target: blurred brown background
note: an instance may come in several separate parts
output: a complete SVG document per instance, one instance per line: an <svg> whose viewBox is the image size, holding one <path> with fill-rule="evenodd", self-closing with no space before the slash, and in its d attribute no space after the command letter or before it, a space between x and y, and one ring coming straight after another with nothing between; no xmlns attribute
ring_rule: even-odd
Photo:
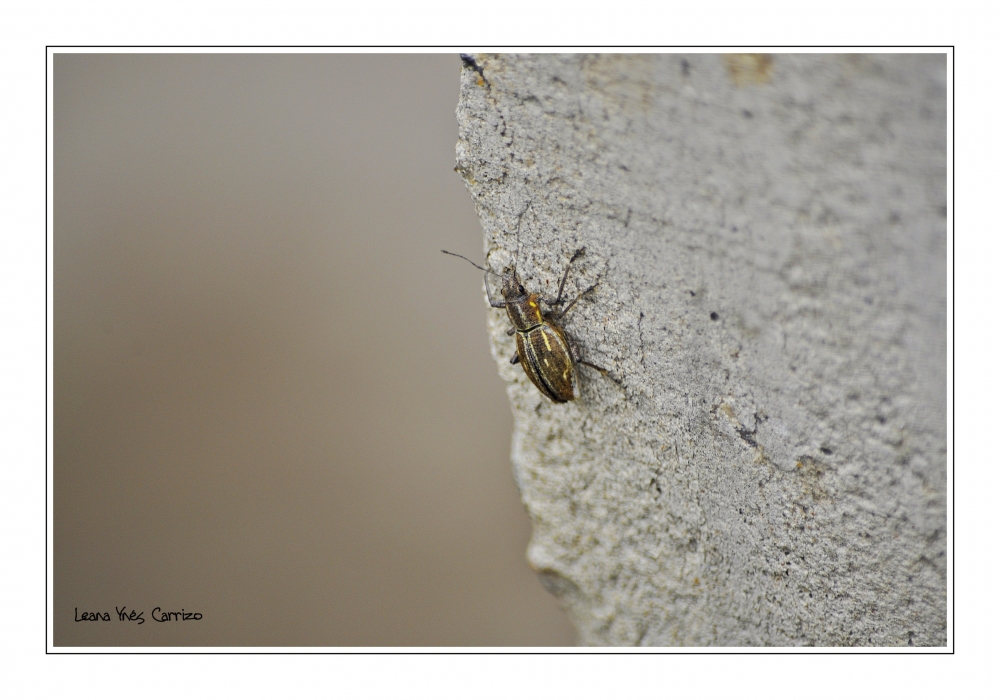
<svg viewBox="0 0 1000 700"><path fill-rule="evenodd" d="M523 561L530 530L508 464L511 412L488 350L480 273L438 249L481 256L481 230L470 199L453 167L460 60L455 55L58 55L54 56L54 629L56 645L566 645L575 642L571 625ZM153 607L202 613L202 621L158 623L150 618ZM75 610L110 612L112 622L75 622ZM119 621L115 607L144 612L144 625Z"/></svg>

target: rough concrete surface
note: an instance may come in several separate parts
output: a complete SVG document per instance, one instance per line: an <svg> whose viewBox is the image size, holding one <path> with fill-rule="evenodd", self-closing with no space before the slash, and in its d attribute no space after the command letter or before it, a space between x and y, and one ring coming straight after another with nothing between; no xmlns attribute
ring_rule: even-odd
<svg viewBox="0 0 1000 700"><path fill-rule="evenodd" d="M585 246L566 283L570 295L597 284L567 315L563 324L589 360L610 370L612 379L582 367L577 401L551 404L508 359L515 350L503 310L488 311L493 351L516 417L512 453L517 484L535 526L528 561L571 614L584 645L946 645L946 66L945 55L477 55L466 59L461 74L459 165L484 227L487 261L498 272L515 261L526 288L552 298L573 250Z"/></svg>

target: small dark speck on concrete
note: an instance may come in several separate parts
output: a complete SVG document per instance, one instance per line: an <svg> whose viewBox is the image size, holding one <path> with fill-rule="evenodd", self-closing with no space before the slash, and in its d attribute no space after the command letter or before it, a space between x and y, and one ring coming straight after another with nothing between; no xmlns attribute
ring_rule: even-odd
<svg viewBox="0 0 1000 700"><path fill-rule="evenodd" d="M682 75L687 76L690 74L690 64L686 59L682 59L681 64L681 69Z"/></svg>
<svg viewBox="0 0 1000 700"><path fill-rule="evenodd" d="M749 119L753 118L753 113L750 111L746 109L742 110L742 116L745 118Z"/></svg>
<svg viewBox="0 0 1000 700"><path fill-rule="evenodd" d="M754 438L754 432L745 428L738 428L737 432L742 440L751 447L756 447L757 444Z"/></svg>
<svg viewBox="0 0 1000 700"><path fill-rule="evenodd" d="M692 290L688 290L688 292L692 297L696 295L696 292Z"/></svg>
<svg viewBox="0 0 1000 700"><path fill-rule="evenodd" d="M471 68L485 78L482 67L478 64L473 55L469 54L460 54L460 58L465 66Z"/></svg>
<svg viewBox="0 0 1000 700"><path fill-rule="evenodd" d="M827 447L820 447L820 450L823 454L828 455L832 454L832 449L831 449Z"/></svg>
<svg viewBox="0 0 1000 700"><path fill-rule="evenodd" d="M714 311L710 313L710 319L714 321L716 321L719 319L719 315L715 312Z"/></svg>

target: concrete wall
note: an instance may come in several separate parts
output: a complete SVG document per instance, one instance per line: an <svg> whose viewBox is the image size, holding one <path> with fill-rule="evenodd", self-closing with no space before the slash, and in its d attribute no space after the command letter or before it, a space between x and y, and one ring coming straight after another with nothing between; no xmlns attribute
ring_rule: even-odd
<svg viewBox="0 0 1000 700"><path fill-rule="evenodd" d="M514 262L527 288L553 297L565 264L577 246L588 250L570 273L570 293L598 284L567 316L564 324L589 360L610 370L611 380L584 367L578 401L550 404L508 360L514 350L502 309L488 312L494 352L516 418L512 450L517 480L535 527L528 558L547 586L565 602L585 644L704 645L942 645L946 643L946 424L945 55L810 55L474 56L462 72L458 166L480 213L488 262L498 271Z"/></svg>

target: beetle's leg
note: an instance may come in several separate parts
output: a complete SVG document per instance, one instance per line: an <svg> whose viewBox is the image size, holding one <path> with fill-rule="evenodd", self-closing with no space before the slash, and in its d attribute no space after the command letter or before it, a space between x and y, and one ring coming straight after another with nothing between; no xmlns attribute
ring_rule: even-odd
<svg viewBox="0 0 1000 700"><path fill-rule="evenodd" d="M487 294L489 302L491 307L498 308L502 308L506 306L506 301L495 301L492 296L488 280L489 271L484 273L484 283L486 287Z"/></svg>
<svg viewBox="0 0 1000 700"><path fill-rule="evenodd" d="M585 254L585 247L581 247L575 251L566 267L565 271L558 290L557 298L553 301L545 301L551 306L556 306L562 303L562 295L571 265L578 258Z"/></svg>
<svg viewBox="0 0 1000 700"><path fill-rule="evenodd" d="M585 360L580 359L576 362L581 365L585 365L598 371L605 377L609 379L619 386L623 388L622 382L609 371Z"/></svg>
<svg viewBox="0 0 1000 700"><path fill-rule="evenodd" d="M620 387L624 389L622 381L613 374L610 371L584 360L579 360L577 364L585 365L599 371L603 376L612 381Z"/></svg>
<svg viewBox="0 0 1000 700"><path fill-rule="evenodd" d="M511 326L506 332L507 337L508 336L513 336L516 331L515 327Z"/></svg>
<svg viewBox="0 0 1000 700"><path fill-rule="evenodd" d="M510 362L512 365L516 365L520 362L520 358L518 353L516 351L515 354L511 357Z"/></svg>
<svg viewBox="0 0 1000 700"><path fill-rule="evenodd" d="M585 360L579 359L577 361L578 364L585 365L594 369L598 371L603 375L607 376L609 373L609 371Z"/></svg>
<svg viewBox="0 0 1000 700"><path fill-rule="evenodd" d="M597 287L597 283L596 283L590 287L579 295L563 309L556 313L551 314L553 318L560 319L567 314L574 305L585 295Z"/></svg>
<svg viewBox="0 0 1000 700"><path fill-rule="evenodd" d="M571 338L569 341L570 349L576 363L590 367L598 371L604 376L612 380L617 384L621 385L621 382L616 378L607 370L583 359L578 346Z"/></svg>

